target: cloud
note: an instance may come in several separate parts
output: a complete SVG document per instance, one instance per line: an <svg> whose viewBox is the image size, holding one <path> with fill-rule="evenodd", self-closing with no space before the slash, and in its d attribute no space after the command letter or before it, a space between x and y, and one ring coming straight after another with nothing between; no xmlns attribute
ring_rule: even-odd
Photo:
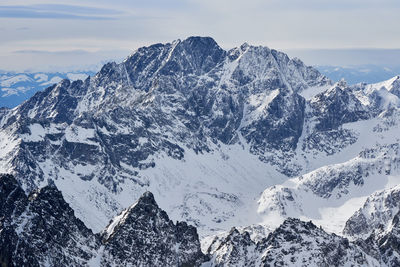
<svg viewBox="0 0 400 267"><path fill-rule="evenodd" d="M82 71L97 71L106 63L110 61L115 61L120 62L133 51L127 50L102 50L93 52L82 50L49 51L43 50L19 50L10 55L0 55L0 70L3 70L19 72L52 72L57 71L61 72Z"/></svg>
<svg viewBox="0 0 400 267"><path fill-rule="evenodd" d="M26 54L47 55L75 55L92 53L94 52L87 51L82 49L82 50L77 49L75 50L56 51L40 50L16 50L12 52L15 54Z"/></svg>
<svg viewBox="0 0 400 267"><path fill-rule="evenodd" d="M329 0L307 0L309 1L289 0L283 1L277 0L271 0L266 3L270 6L272 5L277 8L288 10L304 10L329 11L336 10L349 11L371 9L394 8L400 8L400 2L396 0L382 0L378 1L374 0L354 0L350 1L346 0L337 0L333 1Z"/></svg>
<svg viewBox="0 0 400 267"><path fill-rule="evenodd" d="M400 8L400 2L397 0L382 0L378 1L374 0L337 0L333 1L329 0L257 0L247 1L245 6L241 0L221 0L217 1L211 0L192 0L192 2L196 2L198 5L207 7L211 9L228 10L236 9L241 10L251 8L258 12L268 10L282 10L286 11L293 10L301 11L306 10L326 11L339 10L346 11L352 10L375 9Z"/></svg>
<svg viewBox="0 0 400 267"><path fill-rule="evenodd" d="M0 97L6 97L14 95L19 95L28 91L33 88L29 87L18 87L16 88L1 88L1 92L2 91L5 93Z"/></svg>
<svg viewBox="0 0 400 267"><path fill-rule="evenodd" d="M123 12L111 9L100 8L94 7L75 5L55 4L36 4L32 5L6 5L0 6L0 18L16 18L39 19L68 19L91 20L112 20L117 19L119 15L123 14Z"/></svg>
<svg viewBox="0 0 400 267"><path fill-rule="evenodd" d="M100 0L59 0L51 2L50 0L2 0L0 7L0 68L46 68L95 63L103 59L120 58L129 54L132 50L144 45L181 39L194 35L211 36L226 50L246 42L255 45L263 45L280 50L291 49L308 49L377 48L391 49L400 47L400 31L399 0L335 0L249 0L244 2L237 0ZM360 55L356 53L340 56L341 60L370 62L398 62L394 58L385 54L376 58L367 53ZM336 61L336 54L332 52L320 52L312 54L302 53L307 61Z"/></svg>

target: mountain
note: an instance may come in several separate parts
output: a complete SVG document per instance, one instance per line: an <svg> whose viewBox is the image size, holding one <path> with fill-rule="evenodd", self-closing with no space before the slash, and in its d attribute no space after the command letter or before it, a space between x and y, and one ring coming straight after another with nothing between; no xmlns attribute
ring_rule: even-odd
<svg viewBox="0 0 400 267"><path fill-rule="evenodd" d="M371 235L377 236L382 235L390 231L393 226L394 218L400 210L399 200L400 195L399 184L391 188L377 192L368 197L363 206L352 215L346 223L344 230L344 233L349 236L361 238L365 238Z"/></svg>
<svg viewBox="0 0 400 267"><path fill-rule="evenodd" d="M259 212L279 223L287 217L310 219L340 235L347 220L360 207L367 197L377 191L390 188L398 184L399 180L399 139L396 133L399 131L399 97L392 92L396 85L397 77L385 82L371 85L363 84L349 86L342 82L338 83L331 88L310 98L310 111L316 117L308 128L318 128L326 130L311 135L305 139L304 146L312 146L322 166L306 173L290 179L283 184L270 187L265 190L259 201ZM336 163L326 163L320 152L338 160ZM318 141L317 146L312 142L321 140L322 133L331 137L326 139L327 143Z"/></svg>
<svg viewBox="0 0 400 267"><path fill-rule="evenodd" d="M363 247L366 252L376 257L380 257L382 262L388 266L396 266L400 264L400 258L399 243L400 237L399 233L400 228L399 221L400 217L399 208L399 184L391 188L377 192L368 197L363 206L352 215L347 221L344 228L343 233L351 238L355 240L367 240Z"/></svg>
<svg viewBox="0 0 400 267"><path fill-rule="evenodd" d="M0 175L0 197L1 203L0 218L0 262L2 266L129 266L153 266L161 263L165 266L199 266L206 258L200 250L200 244L196 229L183 222L179 222L175 225L164 211L159 208L151 193L147 192L133 205L116 217L108 227L101 233L95 234L89 229L75 216L73 211L63 198L62 194L51 181L48 186L36 190L27 196L12 175Z"/></svg>
<svg viewBox="0 0 400 267"><path fill-rule="evenodd" d="M139 214L148 214L161 220L157 225L168 229L160 235L149 234L146 244L167 255L178 255L179 261L195 263L200 256L192 226L197 227L204 252L211 245L209 256L222 258L209 264L233 264L240 253L262 265L270 260L280 264L284 256L268 259L264 245L272 245L265 240L272 233L277 234L276 243L287 242L292 247L289 228L304 232L300 239L310 238L310 250L315 252L315 261L306 259L309 252L295 246L291 254L296 262L304 260L305 264L328 264L337 258L339 264L348 261L356 265L396 262L397 230L377 234L373 230L357 235L357 227L365 222L358 220L356 213L368 198L383 190L390 190L399 183L399 114L398 76L380 83L348 85L344 80L334 83L315 69L304 65L299 59L291 59L284 53L265 47L244 44L228 51L222 49L211 37L191 37L182 40L140 48L120 63L107 63L96 75L77 81L64 80L38 93L14 109L0 109L0 172L11 173L28 194L53 182L75 214L90 230L100 234L102 240L110 243L101 251L120 265L129 264L129 260L120 256L120 244L137 244L124 234L113 234L115 228L130 232L147 226ZM185 221L173 227L161 211L130 204L142 196L150 203L147 191L153 192L154 197L172 220ZM196 256L179 256L180 251L159 247L159 239L174 240ZM137 254L136 249L123 250L138 261L157 260L157 255ZM237 228L230 240L242 240L234 244L224 241L232 227ZM337 244L343 244L332 250L332 258L321 256ZM277 248L271 255L290 255ZM396 224L394 214L384 215ZM180 241L183 233L190 244ZM218 251L218 246L225 242L227 246ZM172 258L164 258L164 262L173 263ZM286 234L274 233L279 228ZM319 244L319 240L324 240L326 246ZM392 229L389 224L382 229ZM314 224L305 225L310 219ZM213 242L215 234L219 242ZM139 212L131 216L132 210ZM382 240L395 240L388 243Z"/></svg>
<svg viewBox="0 0 400 267"><path fill-rule="evenodd" d="M90 229L86 228L82 222L74 216L74 212L71 208L64 200L60 191L59 192L53 184L34 191L27 197L13 176L8 175L1 175L0 180L2 205L1 210L1 227L0 234L1 260L2 266L42 266L46 265L55 266L63 266L67 265L80 266L87 262L92 256L93 258L98 245L97 240Z"/></svg>
<svg viewBox="0 0 400 267"><path fill-rule="evenodd" d="M230 231L229 235L212 250L208 251L212 256L209 266L380 266L380 262L364 252L362 248L356 244L350 242L344 238L333 234L329 234L316 226L311 222L304 222L297 219L290 218L285 220L280 226L266 237L256 243L251 239L248 232L241 233L234 228Z"/></svg>
<svg viewBox="0 0 400 267"><path fill-rule="evenodd" d="M138 202L131 206L120 214L112 221L101 235L104 245L105 243L101 263L105 266L155 266L161 264L167 266L199 266L206 258L201 251L199 238L195 227L187 225L185 222L177 222L176 225L171 221L166 213L158 207L151 192L145 192Z"/></svg>
<svg viewBox="0 0 400 267"><path fill-rule="evenodd" d="M264 47L256 47L245 44L229 51L222 50L212 38L192 37L186 40L140 48L120 64L108 63L94 76L82 81L63 81L36 94L26 102L2 115L0 137L4 148L1 153L0 171L14 174L27 191L46 185L48 179L53 179L79 217L93 230L100 231L118 211L129 206L132 197L137 198L147 190L155 193L163 207L174 219L188 221L200 227L202 233L224 230L239 224L247 224L246 217L256 221L259 215L248 206L256 206L256 199L263 187L284 181L287 175L293 175L302 170L294 158L304 123L305 99L298 93L308 88L320 88L330 86L329 80L297 59L290 59L283 53Z"/></svg>
<svg viewBox="0 0 400 267"><path fill-rule="evenodd" d="M0 71L0 107L12 108L20 104L31 97L37 92L59 82L63 79L68 79L73 80L84 79L88 76L95 73L90 71L80 72L70 72L66 73L54 72L32 72L24 73Z"/></svg>

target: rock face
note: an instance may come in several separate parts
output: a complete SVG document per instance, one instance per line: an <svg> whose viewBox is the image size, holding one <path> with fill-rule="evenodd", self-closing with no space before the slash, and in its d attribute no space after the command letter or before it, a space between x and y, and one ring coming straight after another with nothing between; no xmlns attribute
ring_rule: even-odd
<svg viewBox="0 0 400 267"><path fill-rule="evenodd" d="M397 213L394 217L391 223L391 229L387 232L381 236L375 237L376 241L375 242L378 248L382 258L383 262L389 266L396 266L400 265L400 213Z"/></svg>
<svg viewBox="0 0 400 267"><path fill-rule="evenodd" d="M27 197L13 176L9 175L0 175L0 198L1 202L0 217L0 262L2 266L129 266L151 266L155 265L172 266L199 266L206 258L200 249L200 245L196 229L183 222L179 222L175 225L157 205L152 194L148 191L131 207L113 220L109 227L101 234L94 234L80 220L76 218L73 211L63 198L61 193L50 181L50 185L34 191Z"/></svg>
<svg viewBox="0 0 400 267"><path fill-rule="evenodd" d="M315 96L312 100L310 104L313 110L314 114L318 119L316 126L316 129L322 131L327 131L337 129L343 124L367 119L371 116L366 106L362 104L351 89L349 89L345 82L341 81L328 90Z"/></svg>
<svg viewBox="0 0 400 267"><path fill-rule="evenodd" d="M105 266L155 266L159 265L170 266L198 266L204 261L205 257L201 251L199 239L197 233L196 228L188 225L184 222L177 222L176 226L169 218L167 214L157 206L153 196L150 192L146 192L136 203L123 212L113 220L101 236L105 247L101 262Z"/></svg>
<svg viewBox="0 0 400 267"><path fill-rule="evenodd" d="M374 194L369 197L361 208L352 215L346 223L344 230L343 229L344 234L349 236L363 238L367 237L372 234L376 236L386 232L390 230L392 222L394 222L395 217L400 210L400 186L396 186L390 189L381 191Z"/></svg>
<svg viewBox="0 0 400 267"><path fill-rule="evenodd" d="M343 266L347 265L356 266L379 266L379 262L364 252L360 247L337 235L327 233L310 222L303 222L297 219L287 219L274 231L262 240L256 243L251 240L248 232L239 233L236 229L231 230L228 236L219 245L214 251L211 251L212 259L209 263L210 266Z"/></svg>
<svg viewBox="0 0 400 267"><path fill-rule="evenodd" d="M1 209L1 227L0 236L1 258L2 266L42 266L46 265L55 266L82 266L91 258L95 255L98 247L97 239L89 229L78 219L74 216L74 212L64 200L61 194L54 185L50 185L38 190L33 191L28 197L26 195L12 175L0 175L0 181L2 206Z"/></svg>
<svg viewBox="0 0 400 267"><path fill-rule="evenodd" d="M398 185L392 188L378 192L370 196L359 210L354 213L346 223L343 233L351 238L359 240L365 239L364 250L368 253L375 256L376 258L380 257L383 263L388 266L396 266L400 264L400 252L399 248L400 234L400 227L399 223L400 215L400 203L399 201L400 193Z"/></svg>
<svg viewBox="0 0 400 267"><path fill-rule="evenodd" d="M32 153L42 155L44 162L48 157L44 150L57 151L55 158L68 156L68 161L89 164L99 161L105 163L102 169L103 183L111 190L119 190L119 179L115 180L113 171L119 172L123 163L139 170L153 167L153 163L142 163L161 150L173 158L180 159L184 157L185 146L197 152L208 152L213 148L209 142L230 144L238 142L238 134L242 135L250 146L250 151L261 156L271 149L287 152L296 148L303 127L305 102L298 94L304 87L329 85L330 81L315 70L305 66L300 60L291 60L284 54L267 48L244 45L230 51L224 51L210 38L192 37L172 44L159 44L141 48L121 64L110 63L105 65L97 75L84 81L70 82L66 80L37 94L22 106L3 123L6 128L12 126L17 119L25 125L18 127L19 133L27 135L22 145ZM24 173L27 163L19 157L20 166L16 167L16 174L22 173L31 181L26 181L28 187L33 186L43 170L38 161L34 163L36 173ZM44 138L33 138L32 127L36 123L45 130ZM88 134L84 141L68 137L69 128L76 135ZM81 178L90 180L98 175L94 173ZM31 147L32 142L40 142L41 146ZM52 123L57 129L49 130ZM137 180L138 185L145 182Z"/></svg>

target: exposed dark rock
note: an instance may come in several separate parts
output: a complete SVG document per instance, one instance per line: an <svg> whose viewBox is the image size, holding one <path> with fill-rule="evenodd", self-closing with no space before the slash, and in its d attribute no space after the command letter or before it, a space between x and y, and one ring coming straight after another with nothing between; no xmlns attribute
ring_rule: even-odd
<svg viewBox="0 0 400 267"><path fill-rule="evenodd" d="M328 234L322 229L317 227L311 222L304 222L297 219L289 218L284 221L282 225L272 232L265 238L257 243L251 240L247 232L240 233L235 229L222 241L217 249L212 254L211 266L307 266L311 265L320 266L343 266L347 264L354 266L366 266L372 264L378 265L378 261L374 260L357 245L348 241L347 239L333 234Z"/></svg>
<svg viewBox="0 0 400 267"><path fill-rule="evenodd" d="M103 234L94 234L80 220L75 217L74 212L65 201L61 193L52 181L45 187L34 191L27 197L13 176L9 175L0 175L0 260L1 266L85 266L99 258L100 266L152 266L156 265L171 266L200 266L206 259L205 255L201 252L199 239L195 227L188 225L184 222L173 223L165 212L159 208L150 192L146 192L135 204L118 216Z"/></svg>

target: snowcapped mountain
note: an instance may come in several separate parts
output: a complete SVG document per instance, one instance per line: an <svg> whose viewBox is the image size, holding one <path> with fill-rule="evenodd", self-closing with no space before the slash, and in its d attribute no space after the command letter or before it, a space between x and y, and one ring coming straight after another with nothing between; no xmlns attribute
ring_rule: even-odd
<svg viewBox="0 0 400 267"><path fill-rule="evenodd" d="M390 188L373 194L369 196L361 208L354 213L346 223L344 230L345 235L354 237L365 238L372 234L376 236L384 234L391 230L393 219L399 211L400 204L399 200L400 194L399 185Z"/></svg>
<svg viewBox="0 0 400 267"><path fill-rule="evenodd" d="M393 266L398 266L400 262L399 240L400 240L399 226L400 217L398 196L399 198L399 184L389 189L383 190L373 194L367 199L362 207L354 213L346 223L344 230L344 234L356 240L363 245L365 251L371 255L375 255L375 258L380 258L382 265ZM358 241L363 239L367 241L360 241Z"/></svg>
<svg viewBox="0 0 400 267"><path fill-rule="evenodd" d="M174 219L185 220L199 226L203 233L224 230L236 225L247 225L249 220L257 222L256 199L263 188L284 181L287 175L298 173L301 167L288 164L286 157L292 157L303 128L305 101L298 93L308 88L330 86L329 80L297 59L290 59L283 53L264 47L254 47L246 44L226 52L210 38L192 37L183 41L140 48L123 62L106 64L95 76L82 81L69 82L65 80L38 93L26 102L2 115L0 136L3 146L0 165L3 172L13 173L27 191L46 185L48 179L53 179L77 214L92 230L100 231L119 210L129 207L132 196L137 198L146 190L152 191L160 204Z"/></svg>
<svg viewBox="0 0 400 267"><path fill-rule="evenodd" d="M0 107L12 108L20 104L31 97L37 92L59 82L63 79L67 79L74 80L83 79L95 73L90 71L82 72L61 73L57 72L51 73L45 72L21 73L0 71Z"/></svg>
<svg viewBox="0 0 400 267"><path fill-rule="evenodd" d="M316 256L315 261L308 261L309 251L294 248L291 253L294 263L304 259L304 264L329 264L330 259L320 256L334 245L322 246L315 239L329 244L338 243L343 245L333 249L332 259L339 257L342 263L348 261L356 265L388 264L397 260L396 256L388 260L382 254L393 252L392 246L383 252L380 239L350 243L341 236L346 225L362 225L363 221L349 223L370 195L382 190L389 190L399 184L399 77L371 85L363 83L351 86L342 81L334 84L316 70L276 50L244 44L228 51L223 50L211 37L191 37L186 40L140 48L120 63L107 63L97 74L82 81L64 80L36 94L26 102L12 109L0 109L0 172L13 174L27 193L46 186L52 180L78 218L93 232L107 231L102 233L102 240L116 237L103 252L121 264L129 264L118 257L119 245L126 238L113 233L115 229L123 228L128 232L141 227L140 214L148 212L164 219L156 225L173 227L162 236L149 235L149 242L156 247L159 237L180 240L176 232L184 231L192 241L186 249L200 255L191 245L196 243L192 228L183 224L171 225L161 211L132 206L132 199L138 199L147 191L153 192L154 198L173 220L185 221L197 227L205 251L210 243L209 255L214 265L237 264L237 255L245 255L249 261L262 265L289 260L286 256L276 258L267 255L289 255L286 249L271 250L266 237L280 227L285 234L272 243L288 242L288 247L292 246L288 228L303 231L311 241L310 249ZM311 220L323 229L314 226L288 217ZM184 256L178 261L198 262ZM137 209L141 213L132 217L130 211ZM395 211L381 216L391 219ZM180 253L166 249L165 254ZM392 240L396 232L387 233ZM131 256L138 252L127 250ZM238 231L228 232L234 226ZM370 230L363 238L375 232ZM218 242L211 237L217 234ZM126 211L116 217L121 210Z"/></svg>
<svg viewBox="0 0 400 267"><path fill-rule="evenodd" d="M95 234L76 218L72 209L65 201L60 191L52 184L34 191L27 196L12 175L0 175L0 248L0 263L4 266L152 266L160 264L167 266L199 266L207 259L200 249L200 244L196 229L192 226L188 226L185 222L179 222L175 225L164 211L159 208L151 192L146 192L136 203L116 217L102 233Z"/></svg>
<svg viewBox="0 0 400 267"><path fill-rule="evenodd" d="M5 266L42 266L46 265L53 266L63 266L67 265L80 266L87 262L90 258L95 256L95 252L98 246L95 237L90 229L86 228L84 224L78 219L74 217L74 212L64 200L60 192L52 185L34 191L27 196L18 183L11 175L0 175L0 198L2 201L0 213L1 217L0 230L1 263Z"/></svg>
<svg viewBox="0 0 400 267"><path fill-rule="evenodd" d="M259 212L270 218L274 214L273 220L278 224L286 217L294 217L312 220L337 234L341 233L348 218L359 208L369 195L380 190L391 188L400 182L399 163L399 106L398 97L390 92L398 79L394 78L386 82L372 85L360 84L349 88L342 82L310 99L310 110L314 113L317 120L311 123L306 132L310 129L321 127L325 128L324 134L329 133L328 144L319 142L318 146L309 146L308 137L302 146L310 149L318 157L323 166L289 180L282 184L270 187L265 190L259 201ZM336 159L336 163L326 162L323 154L327 154L329 158ZM318 132L318 140L322 134ZM322 117L316 114L323 114Z"/></svg>
<svg viewBox="0 0 400 267"><path fill-rule="evenodd" d="M248 232L240 233L237 229L233 228L225 239L212 249L208 251L212 256L211 260L204 265L211 266L318 266L380 266L379 261L364 252L362 248L342 237L332 234L327 233L310 222L303 222L297 219L290 218L285 220L279 227L262 240L255 242L251 239ZM210 248L213 248L213 243Z"/></svg>
<svg viewBox="0 0 400 267"><path fill-rule="evenodd" d="M334 81L338 81L344 78L348 83L353 85L362 82L371 83L369 84L380 82L384 80L387 80L399 74L400 72L400 66L391 66L375 65L369 64L371 65L363 65L341 66L329 66L319 65L315 66L315 68L328 77Z"/></svg>
<svg viewBox="0 0 400 267"><path fill-rule="evenodd" d="M207 259L201 250L199 238L195 227L188 225L184 222L173 223L165 212L159 208L153 196L150 192L146 192L138 201L115 218L101 234L102 240L104 244L104 249L102 249L101 264L105 266L155 266L161 264L167 266L198 266Z"/></svg>

